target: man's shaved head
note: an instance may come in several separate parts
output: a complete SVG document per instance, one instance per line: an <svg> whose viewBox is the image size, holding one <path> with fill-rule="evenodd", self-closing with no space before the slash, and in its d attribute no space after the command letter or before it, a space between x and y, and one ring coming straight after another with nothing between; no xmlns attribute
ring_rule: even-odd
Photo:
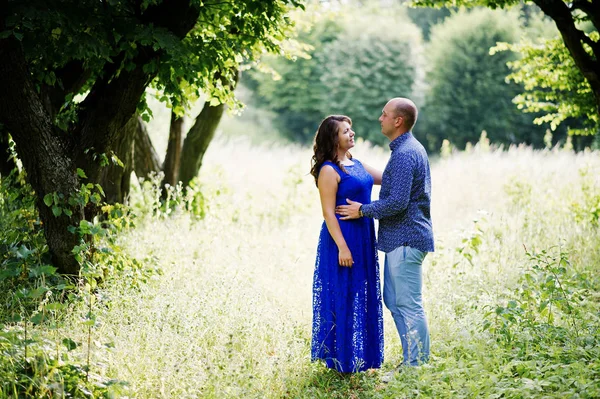
<svg viewBox="0 0 600 399"><path fill-rule="evenodd" d="M412 130L417 120L418 116L418 111L416 106L413 101L407 98L398 97L391 99L388 103L390 104L395 116L399 116L403 117L404 121L404 125L408 131Z"/></svg>

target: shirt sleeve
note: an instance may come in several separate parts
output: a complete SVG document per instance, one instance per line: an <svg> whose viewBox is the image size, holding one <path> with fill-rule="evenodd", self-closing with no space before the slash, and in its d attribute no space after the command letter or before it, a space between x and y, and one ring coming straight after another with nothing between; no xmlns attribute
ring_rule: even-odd
<svg viewBox="0 0 600 399"><path fill-rule="evenodd" d="M389 185L390 187L389 194L384 198L362 206L362 211L365 216L379 219L395 215L405 211L408 207L413 182L414 160L410 154L396 154L390 159L390 163L386 167L386 171L389 171Z"/></svg>

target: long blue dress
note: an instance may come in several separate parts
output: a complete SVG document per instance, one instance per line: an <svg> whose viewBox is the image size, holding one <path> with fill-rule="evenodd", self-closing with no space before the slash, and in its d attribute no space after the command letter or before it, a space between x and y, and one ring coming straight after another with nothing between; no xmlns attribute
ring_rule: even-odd
<svg viewBox="0 0 600 399"><path fill-rule="evenodd" d="M383 316L378 263L373 219L364 217L358 219L345 221L339 220L340 228L351 252L354 262L352 267L339 266L338 249L324 222L321 228L314 273L313 294L313 324L311 354L312 360L323 359L328 367L336 369L340 372L357 372L372 368L379 368L383 361ZM346 173L330 161L323 164L333 166L341 178L336 195L336 205L346 204L346 198L365 204L370 203L373 179L358 160L353 159L354 165L345 167Z"/></svg>

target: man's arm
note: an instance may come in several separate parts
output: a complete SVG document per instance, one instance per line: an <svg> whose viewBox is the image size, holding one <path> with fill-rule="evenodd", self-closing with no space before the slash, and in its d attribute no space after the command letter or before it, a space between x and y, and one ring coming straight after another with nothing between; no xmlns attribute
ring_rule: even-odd
<svg viewBox="0 0 600 399"><path fill-rule="evenodd" d="M364 216L371 217L379 219L395 215L402 212L408 208L413 180L413 176L415 164L414 159L408 154L398 154L394 157L392 157L388 166L390 175L389 177L390 193L387 197L373 202L369 204L364 204L360 209Z"/></svg>

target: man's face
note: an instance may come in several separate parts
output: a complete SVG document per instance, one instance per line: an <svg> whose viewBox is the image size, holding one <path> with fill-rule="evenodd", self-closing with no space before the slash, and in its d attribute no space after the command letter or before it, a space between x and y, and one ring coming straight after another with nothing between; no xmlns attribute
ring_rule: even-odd
<svg viewBox="0 0 600 399"><path fill-rule="evenodd" d="M390 137L394 133L397 126L397 122L400 122L398 117L394 116L392 104L389 101L383 109L382 113L379 119L381 125L381 129L383 136Z"/></svg>

